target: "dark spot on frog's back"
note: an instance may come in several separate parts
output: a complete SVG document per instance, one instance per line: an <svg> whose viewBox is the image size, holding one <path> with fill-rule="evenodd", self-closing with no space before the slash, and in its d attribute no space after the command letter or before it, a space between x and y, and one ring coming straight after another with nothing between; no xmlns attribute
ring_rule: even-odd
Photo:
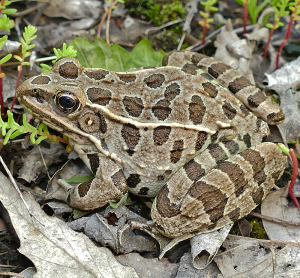
<svg viewBox="0 0 300 278"><path fill-rule="evenodd" d="M170 157L170 161L175 164L176 163L180 160L182 153L184 144L183 140L178 140L176 141L175 141L173 145L173 149L171 151Z"/></svg>
<svg viewBox="0 0 300 278"><path fill-rule="evenodd" d="M171 108L169 107L170 103L167 99L161 99L163 100L159 100L152 108L152 111L155 116L158 120L164 121L169 115L171 112Z"/></svg>
<svg viewBox="0 0 300 278"><path fill-rule="evenodd" d="M130 156L133 155L135 146L137 145L140 139L140 136L139 129L135 126L131 124L124 124L122 130L121 129L121 134L123 138L129 149L128 151L127 151Z"/></svg>
<svg viewBox="0 0 300 278"><path fill-rule="evenodd" d="M164 95L165 95L165 99L168 101L172 101L176 96L180 94L180 86L176 83L174 83L170 85L166 88Z"/></svg>
<svg viewBox="0 0 300 278"><path fill-rule="evenodd" d="M97 80L101 80L105 78L108 74L109 72L105 70L101 69L90 69L92 70L85 69L84 72L84 74L88 76L90 78Z"/></svg>
<svg viewBox="0 0 300 278"><path fill-rule="evenodd" d="M127 183L128 187L133 188L135 188L140 182L141 181L140 176L139 174L130 174L130 176L128 177L126 181L127 181Z"/></svg>
<svg viewBox="0 0 300 278"><path fill-rule="evenodd" d="M195 125L203 123L202 122L203 118L205 114L206 108L202 100L199 96L195 95L193 96L192 97L191 102L189 105L189 118Z"/></svg>
<svg viewBox="0 0 300 278"><path fill-rule="evenodd" d="M154 89L160 87L163 83L165 80L165 79L164 75L160 74L153 74L148 77L144 79L144 82L146 82L147 86Z"/></svg>
<svg viewBox="0 0 300 278"><path fill-rule="evenodd" d="M87 95L89 100L93 103L105 106L110 102L112 93L109 90L95 87L92 87L87 90Z"/></svg>
<svg viewBox="0 0 300 278"><path fill-rule="evenodd" d="M209 82L206 82L202 84L203 87L205 92L206 92L211 96L209 97L214 98L218 95L218 91L215 85Z"/></svg>
<svg viewBox="0 0 300 278"><path fill-rule="evenodd" d="M147 187L142 187L138 193L138 195L147 195L148 194L149 188Z"/></svg>
<svg viewBox="0 0 300 278"><path fill-rule="evenodd" d="M64 77L65 78L69 78L74 79L78 77L78 69L76 65L72 62L65 62L67 63L63 63L59 68L59 72L60 76Z"/></svg>
<svg viewBox="0 0 300 278"><path fill-rule="evenodd" d="M140 116L144 108L143 103L141 99L137 97L129 97L125 96L123 100L123 104L124 104L126 110L130 116L136 117Z"/></svg>
<svg viewBox="0 0 300 278"><path fill-rule="evenodd" d="M136 80L136 76L133 74L117 74L120 79L121 80L126 83L132 82Z"/></svg>
<svg viewBox="0 0 300 278"><path fill-rule="evenodd" d="M167 126L157 126L153 131L153 139L155 144L157 145L161 145L166 142L169 138L169 136L171 132L171 127Z"/></svg>
<svg viewBox="0 0 300 278"><path fill-rule="evenodd" d="M39 76L35 78L31 81L31 84L35 84L44 85L48 84L51 80L49 77L45 76Z"/></svg>
<svg viewBox="0 0 300 278"><path fill-rule="evenodd" d="M200 131L199 133L198 131L197 138L195 146L195 150L197 151L201 150L202 147L205 143L207 139L208 135L206 132L202 131Z"/></svg>
<svg viewBox="0 0 300 278"><path fill-rule="evenodd" d="M232 106L231 104L227 102L228 103L225 103L222 107L224 113L226 117L230 120L234 119L236 115L236 111Z"/></svg>
<svg viewBox="0 0 300 278"><path fill-rule="evenodd" d="M189 74L194 75L198 74L197 73L198 68L199 69L196 65L187 63L188 64L186 64L182 67L182 71Z"/></svg>

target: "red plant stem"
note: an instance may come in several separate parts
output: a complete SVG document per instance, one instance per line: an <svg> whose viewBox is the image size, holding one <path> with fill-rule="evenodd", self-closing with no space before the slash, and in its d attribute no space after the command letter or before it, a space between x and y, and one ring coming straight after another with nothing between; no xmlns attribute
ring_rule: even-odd
<svg viewBox="0 0 300 278"><path fill-rule="evenodd" d="M294 18L292 15L286 32L286 35L283 41L278 50L278 51L276 59L276 69L280 68L279 67L279 58L281 54L281 52L288 39L290 35L291 30L294 19Z"/></svg>
<svg viewBox="0 0 300 278"><path fill-rule="evenodd" d="M1 0L1 6L4 6L6 0ZM2 13L2 9L0 9L0 13Z"/></svg>
<svg viewBox="0 0 300 278"><path fill-rule="evenodd" d="M3 89L3 85L2 78L0 78L0 95L1 93L0 98L1 114L2 119L4 116L4 102ZM1 65L0 67L0 76L1 74Z"/></svg>
<svg viewBox="0 0 300 278"><path fill-rule="evenodd" d="M97 37L100 38L101 32L102 27L105 20L107 16L108 12L105 12L105 13L102 18L99 24L97 33Z"/></svg>
<svg viewBox="0 0 300 278"><path fill-rule="evenodd" d="M297 6L299 6L300 5L300 1L297 1L294 7L294 10L292 15L291 16L289 24L287 29L285 38L281 45L280 46L277 54L276 61L276 69L280 68L279 67L279 58L281 54L281 52L288 39L290 35L291 30L294 19L297 15Z"/></svg>
<svg viewBox="0 0 300 278"><path fill-rule="evenodd" d="M244 11L243 26L244 27L243 34L243 38L245 38L246 30L247 23L248 11L248 0L246 0L244 6Z"/></svg>
<svg viewBox="0 0 300 278"><path fill-rule="evenodd" d="M289 191L288 189L291 198L293 202L297 208L300 208L298 201L295 196L293 190L297 176L298 172L298 160L297 160L295 152L291 149L290 149L289 153L293 163L293 172L291 180L289 186Z"/></svg>
<svg viewBox="0 0 300 278"><path fill-rule="evenodd" d="M204 18L203 32L203 36L201 44L202 46L205 42L206 37L206 33L207 27L206 29L207 22L207 18Z"/></svg>
<svg viewBox="0 0 300 278"><path fill-rule="evenodd" d="M16 88L17 89L19 87L20 79L22 71L22 65L24 61L24 55L22 58L22 61L20 65L19 64L19 68L20 66L17 79ZM16 93L15 96L14 96L10 110L11 112L13 108L16 100Z"/></svg>
<svg viewBox="0 0 300 278"><path fill-rule="evenodd" d="M273 27L270 31L270 32L267 44L266 45L264 52L264 58L266 58L268 49L269 46L273 35L273 33L275 29L273 28L275 27L273 24Z"/></svg>

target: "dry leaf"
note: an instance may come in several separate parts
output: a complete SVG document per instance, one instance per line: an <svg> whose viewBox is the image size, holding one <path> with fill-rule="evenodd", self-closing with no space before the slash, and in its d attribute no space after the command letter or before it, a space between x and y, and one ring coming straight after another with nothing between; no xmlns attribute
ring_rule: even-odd
<svg viewBox="0 0 300 278"><path fill-rule="evenodd" d="M85 235L75 232L71 229L62 221L54 217L48 217L29 193L24 192L24 198L30 209L32 215L29 214L16 191L6 178L1 172L0 177L0 200L9 213L12 223L20 240L21 245L19 251L31 260L37 269L37 273L33 277L38 278L69 277L76 278L83 277L87 278L92 277L98 277L125 278L123 277L137 278L138 276L132 268L123 266L116 261L111 251L103 247L98 247L89 239Z"/></svg>

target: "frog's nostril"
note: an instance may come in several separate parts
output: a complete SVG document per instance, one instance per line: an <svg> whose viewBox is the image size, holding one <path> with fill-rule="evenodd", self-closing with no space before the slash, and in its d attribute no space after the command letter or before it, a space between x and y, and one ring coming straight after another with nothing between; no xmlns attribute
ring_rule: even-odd
<svg viewBox="0 0 300 278"><path fill-rule="evenodd" d="M31 90L33 91L32 92L36 94L40 93L39 92L39 89L35 88Z"/></svg>

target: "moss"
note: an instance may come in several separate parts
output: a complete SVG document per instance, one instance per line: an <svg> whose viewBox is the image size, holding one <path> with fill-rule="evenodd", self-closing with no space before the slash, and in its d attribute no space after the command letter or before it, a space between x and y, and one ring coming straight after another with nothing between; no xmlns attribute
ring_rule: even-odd
<svg viewBox="0 0 300 278"><path fill-rule="evenodd" d="M173 1L165 1L143 0L130 0L126 2L125 6L128 10L129 14L133 16L137 16L144 20L148 20L152 21L155 25L161 25L174 20L182 18L185 16L185 10L183 6L182 1L177 0Z"/></svg>

